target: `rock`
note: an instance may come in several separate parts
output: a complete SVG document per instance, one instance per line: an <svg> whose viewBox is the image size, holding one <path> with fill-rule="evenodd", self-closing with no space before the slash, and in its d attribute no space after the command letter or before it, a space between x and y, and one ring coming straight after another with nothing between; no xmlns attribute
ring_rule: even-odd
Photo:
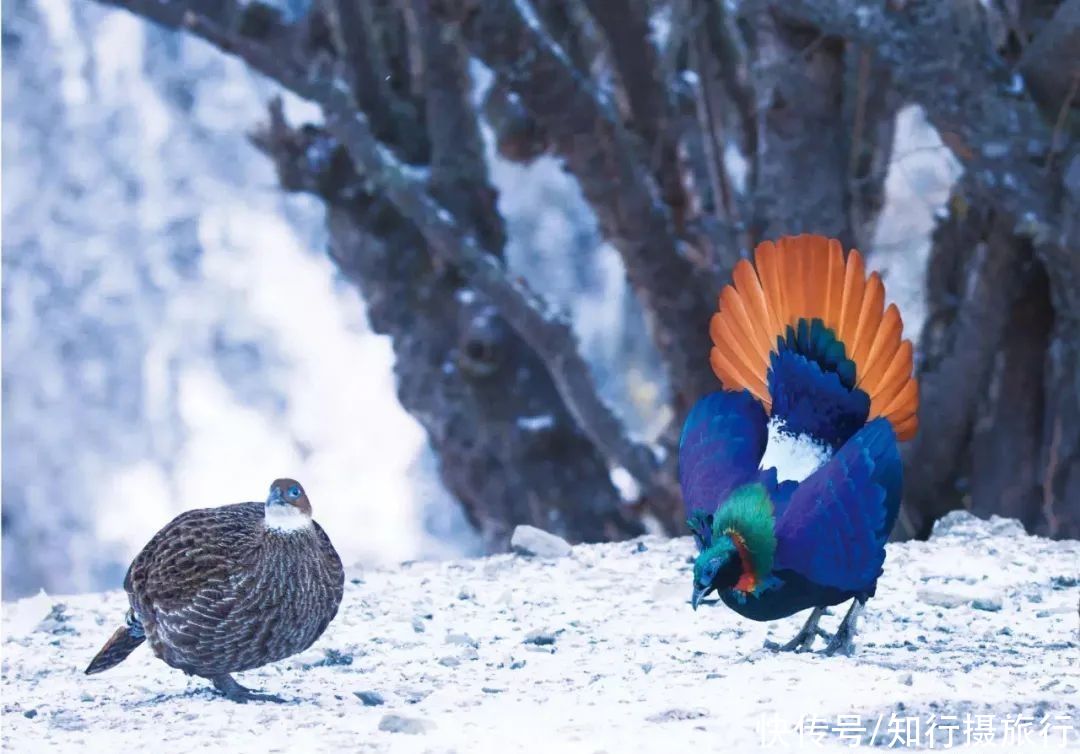
<svg viewBox="0 0 1080 754"><path fill-rule="evenodd" d="M514 530L511 540L511 547L517 554L546 558L557 558L569 556L572 547L562 538L532 526L526 525L518 525Z"/></svg>
<svg viewBox="0 0 1080 754"><path fill-rule="evenodd" d="M556 636L550 632L539 630L535 630L528 633L524 639L524 643L539 646L547 646L554 645L556 641Z"/></svg>
<svg viewBox="0 0 1080 754"><path fill-rule="evenodd" d="M964 510L958 510L950 512L934 523L930 539L946 537L954 537L972 539L987 539L993 537L1018 537L1026 534L1023 526L1018 520L992 515L989 520L983 520Z"/></svg>
<svg viewBox="0 0 1080 754"><path fill-rule="evenodd" d="M443 657L438 661L440 665L447 667L456 667L461 664L458 658L451 656Z"/></svg>
<svg viewBox="0 0 1080 754"><path fill-rule="evenodd" d="M956 510L948 513L934 523L930 537L931 539L944 537L961 536L976 536L981 528L985 526L985 522L965 510Z"/></svg>
<svg viewBox="0 0 1080 754"><path fill-rule="evenodd" d="M1006 518L995 515L991 515L989 520L990 528L990 532L993 536L1010 538L1017 537L1024 537L1027 533L1023 525L1018 519Z"/></svg>
<svg viewBox="0 0 1080 754"><path fill-rule="evenodd" d="M385 702L383 696L377 692L373 691L358 691L352 693L366 706L372 707L375 706L382 706Z"/></svg>
<svg viewBox="0 0 1080 754"><path fill-rule="evenodd" d="M392 714L387 714L381 720L379 724L379 730L387 732L415 735L426 733L434 728L434 724L427 720L419 718L413 718Z"/></svg>
<svg viewBox="0 0 1080 754"><path fill-rule="evenodd" d="M912 686L914 681L912 673L908 673L900 678L900 683L906 686Z"/></svg>

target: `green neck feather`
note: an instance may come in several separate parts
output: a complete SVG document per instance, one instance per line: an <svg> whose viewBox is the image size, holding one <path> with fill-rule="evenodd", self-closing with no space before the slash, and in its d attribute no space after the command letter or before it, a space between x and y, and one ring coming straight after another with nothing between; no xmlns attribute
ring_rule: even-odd
<svg viewBox="0 0 1080 754"><path fill-rule="evenodd" d="M713 542L718 542L726 535L733 535L731 539L740 540L748 552L754 573L760 579L764 579L772 570L777 546L774 507L765 487L759 483L753 483L737 488L715 514L713 522Z"/></svg>

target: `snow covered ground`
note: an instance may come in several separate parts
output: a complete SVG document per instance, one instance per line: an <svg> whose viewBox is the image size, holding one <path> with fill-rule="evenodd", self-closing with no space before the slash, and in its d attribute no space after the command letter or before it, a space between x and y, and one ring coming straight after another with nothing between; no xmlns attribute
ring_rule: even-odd
<svg viewBox="0 0 1080 754"><path fill-rule="evenodd" d="M1080 543L1028 537L1014 520L981 521L959 512L942 522L931 541L890 545L885 575L862 620L855 656L777 655L761 648L764 639L785 640L796 631L803 615L773 624L748 623L719 604L693 612L689 605L691 540L647 538L619 544L577 546L565 557L546 560L509 555L463 561L413 563L386 570L351 570L341 613L313 650L238 678L243 684L283 695L290 703L237 705L213 696L206 682L167 668L142 647L126 663L98 677L80 672L121 619L126 602L121 592L56 599L41 596L3 605L3 730L5 749L18 752L121 751L189 752L362 751L438 752L841 751L856 745L903 746L933 735L938 750L982 734L993 739L979 751L1036 751L1080 748L1078 597Z"/></svg>

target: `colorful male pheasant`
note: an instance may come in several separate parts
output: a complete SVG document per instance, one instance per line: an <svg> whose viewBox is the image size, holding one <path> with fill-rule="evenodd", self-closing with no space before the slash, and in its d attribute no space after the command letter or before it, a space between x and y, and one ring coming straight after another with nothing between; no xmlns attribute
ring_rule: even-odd
<svg viewBox="0 0 1080 754"><path fill-rule="evenodd" d="M724 389L701 398L686 420L680 443L680 477L689 523L700 551L694 565L693 607L714 590L735 612L758 621L774 620L812 607L807 623L791 642L773 650L808 650L819 633L818 623L826 607L854 600L824 652L850 651L858 610L874 592L885 560L885 544L899 511L902 476L897 441L911 439L917 428L918 385L912 376L912 345L902 336L902 321L896 305L884 306L884 288L878 273L865 274L863 259L854 249L845 257L839 241L803 234L758 245L754 264L742 259L733 270L733 282L720 293L720 310L711 320L711 364Z"/></svg>

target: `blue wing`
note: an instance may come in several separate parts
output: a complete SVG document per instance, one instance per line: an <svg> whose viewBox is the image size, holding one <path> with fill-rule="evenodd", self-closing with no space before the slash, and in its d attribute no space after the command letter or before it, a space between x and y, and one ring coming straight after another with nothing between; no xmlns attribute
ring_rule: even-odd
<svg viewBox="0 0 1080 754"><path fill-rule="evenodd" d="M885 556L884 546L899 510L902 470L895 434L888 420L880 417L869 423L851 438L827 463L798 485L777 524L778 548L775 569L791 569L820 585L855 591L871 590L881 571Z"/></svg>
<svg viewBox="0 0 1080 754"><path fill-rule="evenodd" d="M684 503L688 519L704 523L704 518L712 515L734 488L759 479L758 468L768 440L767 419L763 406L747 391L737 392L715 392L705 396L696 403L685 422L679 447L679 473ZM699 527L692 524L701 546Z"/></svg>

